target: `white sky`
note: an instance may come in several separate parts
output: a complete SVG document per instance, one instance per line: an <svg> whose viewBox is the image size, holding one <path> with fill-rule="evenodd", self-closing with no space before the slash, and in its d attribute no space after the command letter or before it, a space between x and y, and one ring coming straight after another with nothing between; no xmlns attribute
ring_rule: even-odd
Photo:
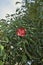
<svg viewBox="0 0 43 65"><path fill-rule="evenodd" d="M21 4L16 5L14 4L18 1L21 2L23 0L0 0L0 19L3 18L5 18L6 14L10 14L15 13L16 9L16 8L21 6Z"/></svg>

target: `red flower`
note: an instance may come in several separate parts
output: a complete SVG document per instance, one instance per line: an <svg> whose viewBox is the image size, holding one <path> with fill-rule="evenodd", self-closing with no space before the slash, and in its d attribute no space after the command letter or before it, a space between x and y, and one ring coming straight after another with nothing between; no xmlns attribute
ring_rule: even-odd
<svg viewBox="0 0 43 65"><path fill-rule="evenodd" d="M24 28L21 28L17 29L16 33L17 35L22 37L26 35L26 29Z"/></svg>

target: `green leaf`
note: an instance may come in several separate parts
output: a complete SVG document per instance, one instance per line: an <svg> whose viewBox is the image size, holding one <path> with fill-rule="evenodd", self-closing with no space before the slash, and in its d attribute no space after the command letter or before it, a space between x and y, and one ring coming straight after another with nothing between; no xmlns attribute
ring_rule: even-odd
<svg viewBox="0 0 43 65"><path fill-rule="evenodd" d="M19 11L19 7L17 10L16 8L16 12Z"/></svg>
<svg viewBox="0 0 43 65"><path fill-rule="evenodd" d="M4 52L4 45L3 47L0 43L0 56L3 56Z"/></svg>
<svg viewBox="0 0 43 65"><path fill-rule="evenodd" d="M16 4L20 3L21 2L16 2Z"/></svg>
<svg viewBox="0 0 43 65"><path fill-rule="evenodd" d="M26 63L27 59L26 55L24 53L22 57L22 62L25 63Z"/></svg>
<svg viewBox="0 0 43 65"><path fill-rule="evenodd" d="M5 47L0 44L0 49L3 50L4 48Z"/></svg>
<svg viewBox="0 0 43 65"><path fill-rule="evenodd" d="M19 10L18 15L21 14L21 10L20 12Z"/></svg>
<svg viewBox="0 0 43 65"><path fill-rule="evenodd" d="M0 65L4 65L5 64L1 61L0 60Z"/></svg>

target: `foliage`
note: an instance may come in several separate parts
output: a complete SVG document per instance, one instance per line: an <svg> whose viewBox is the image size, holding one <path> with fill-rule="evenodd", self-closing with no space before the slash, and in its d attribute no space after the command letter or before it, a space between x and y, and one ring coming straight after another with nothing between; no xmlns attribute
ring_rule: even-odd
<svg viewBox="0 0 43 65"><path fill-rule="evenodd" d="M35 3L30 2L32 3L30 3L26 1L25 5L22 5L21 9L17 9L16 12L16 14L11 14L11 18L9 20L3 21L4 20L0 21L0 45L1 43L0 48L0 55L2 55L2 57L0 56L1 57L0 61L0 65L3 65L3 61L4 63L4 65L14 65L17 63L19 65L25 65L26 64L27 65L27 61L31 61L32 65L43 65L43 0L42 1L40 0L36 0ZM21 28L22 27L26 29L26 35L23 37L17 36L16 33L17 29ZM8 13L7 20L10 16ZM19 3L21 2L18 2L15 4ZM4 57L4 60L3 59Z"/></svg>

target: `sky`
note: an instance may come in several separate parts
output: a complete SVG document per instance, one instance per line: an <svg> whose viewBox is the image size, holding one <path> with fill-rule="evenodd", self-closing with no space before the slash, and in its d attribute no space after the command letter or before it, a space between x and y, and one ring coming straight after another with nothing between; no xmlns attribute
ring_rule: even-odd
<svg viewBox="0 0 43 65"><path fill-rule="evenodd" d="M0 19L5 18L6 14L11 14L15 13L16 9L19 7L20 9L21 5L21 4L16 5L15 3L18 1L22 2L21 1L23 0L0 0Z"/></svg>

